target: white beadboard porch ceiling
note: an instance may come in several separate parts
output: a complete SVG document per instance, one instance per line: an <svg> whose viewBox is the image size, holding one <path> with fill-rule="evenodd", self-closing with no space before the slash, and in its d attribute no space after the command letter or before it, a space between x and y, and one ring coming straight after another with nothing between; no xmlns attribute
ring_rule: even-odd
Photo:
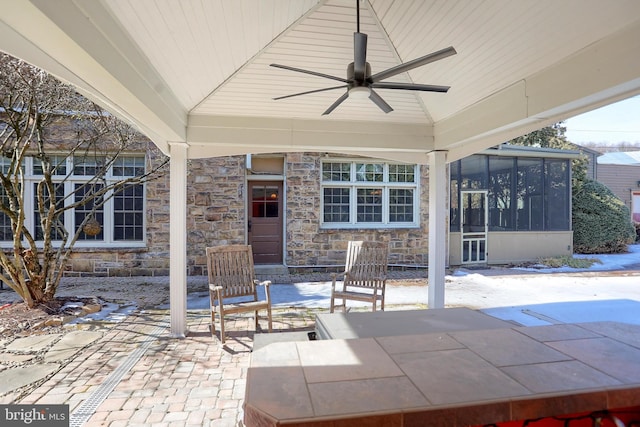
<svg viewBox="0 0 640 427"><path fill-rule="evenodd" d="M272 62L343 77L353 57L353 34L356 29L356 0L20 0L0 0L4 12L0 19L0 48L42 67L77 86L81 91L136 125L168 153L170 142L189 142L191 157L258 152L297 150L325 150L422 160L430 150L447 150L453 160L540 127L640 92L640 0L361 0L361 31L368 34L367 59L374 73L449 46L456 48L458 54L388 80L452 86L447 94L377 89L378 93L395 109L387 115L369 100L348 99L328 116L321 113L346 90L340 89L275 101L273 97L338 85L336 81L269 67Z"/></svg>

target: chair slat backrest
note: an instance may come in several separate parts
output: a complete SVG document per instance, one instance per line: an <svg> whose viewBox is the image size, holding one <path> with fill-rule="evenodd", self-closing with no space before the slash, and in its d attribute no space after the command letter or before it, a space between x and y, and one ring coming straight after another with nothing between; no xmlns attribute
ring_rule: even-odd
<svg viewBox="0 0 640 427"><path fill-rule="evenodd" d="M384 242L356 241L350 241L348 245L346 265L347 276L345 279L345 286L355 286L369 288L374 288L382 286L382 281L386 277L388 260L388 244Z"/></svg>
<svg viewBox="0 0 640 427"><path fill-rule="evenodd" d="M222 298L228 298L250 296L257 300L257 293L254 281L255 277L253 261L252 250L250 245L227 245L229 246L211 247L206 247L208 273L209 283L215 285L222 286Z"/></svg>

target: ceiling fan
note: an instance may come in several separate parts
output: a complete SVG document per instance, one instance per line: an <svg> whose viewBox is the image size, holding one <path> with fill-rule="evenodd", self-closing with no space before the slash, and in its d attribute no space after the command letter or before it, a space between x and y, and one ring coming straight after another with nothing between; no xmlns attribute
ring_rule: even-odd
<svg viewBox="0 0 640 427"><path fill-rule="evenodd" d="M405 83L383 82L382 80L413 69L448 57L457 53L453 47L449 47L398 65L372 75L370 64L366 61L367 41L367 34L360 32L360 9L359 4L360 0L356 0L357 22L357 30L354 34L354 61L347 66L347 79L318 72L273 63L269 66L301 73L308 74L342 82L342 85L308 91L272 98L278 100L303 95L332 90L346 88L346 92L333 103L322 115L329 114L350 96L362 98L369 97L385 114L394 110L374 89L394 89L418 91L438 92L445 93L449 90L449 86L428 85L411 83Z"/></svg>

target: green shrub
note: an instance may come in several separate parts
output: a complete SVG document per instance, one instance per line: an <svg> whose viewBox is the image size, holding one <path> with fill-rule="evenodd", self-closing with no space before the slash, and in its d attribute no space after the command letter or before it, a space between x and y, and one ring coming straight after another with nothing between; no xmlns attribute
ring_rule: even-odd
<svg viewBox="0 0 640 427"><path fill-rule="evenodd" d="M635 229L631 222L630 212L627 206L619 199L604 185L596 181L587 181L573 194L573 230L574 252L583 254L596 253L615 253L626 252L626 245L633 242L635 238Z"/></svg>
<svg viewBox="0 0 640 427"><path fill-rule="evenodd" d="M552 268L558 268L566 266L571 268L586 269L590 268L593 264L597 263L601 264L600 260L593 258L575 258L571 256L561 256L559 257L543 258L539 260L539 263L547 267Z"/></svg>

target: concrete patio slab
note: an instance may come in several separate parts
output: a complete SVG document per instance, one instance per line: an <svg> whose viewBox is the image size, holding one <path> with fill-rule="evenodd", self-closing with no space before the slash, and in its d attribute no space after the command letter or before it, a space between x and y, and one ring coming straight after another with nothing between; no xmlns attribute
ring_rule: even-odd
<svg viewBox="0 0 640 427"><path fill-rule="evenodd" d="M262 333L254 335L253 349L254 351L267 345L274 343L282 342L301 341L309 341L310 339L309 332L303 332L294 332L272 333Z"/></svg>
<svg viewBox="0 0 640 427"><path fill-rule="evenodd" d="M9 368L0 372L0 395L13 391L47 377L55 372L60 368L60 364L35 364L27 367Z"/></svg>
<svg viewBox="0 0 640 427"><path fill-rule="evenodd" d="M36 356L32 354L16 354L7 352L3 354L2 355L1 360L6 363L12 364L15 363L22 363L27 362L35 358Z"/></svg>
<svg viewBox="0 0 640 427"><path fill-rule="evenodd" d="M45 362L56 362L64 360L71 357L84 347L96 341L102 337L103 333L96 331L74 331L65 335L48 351L44 357Z"/></svg>
<svg viewBox="0 0 640 427"><path fill-rule="evenodd" d="M35 335L16 339L6 346L6 350L13 352L36 352L41 351L48 347L62 336L62 334L49 334L47 335Z"/></svg>

